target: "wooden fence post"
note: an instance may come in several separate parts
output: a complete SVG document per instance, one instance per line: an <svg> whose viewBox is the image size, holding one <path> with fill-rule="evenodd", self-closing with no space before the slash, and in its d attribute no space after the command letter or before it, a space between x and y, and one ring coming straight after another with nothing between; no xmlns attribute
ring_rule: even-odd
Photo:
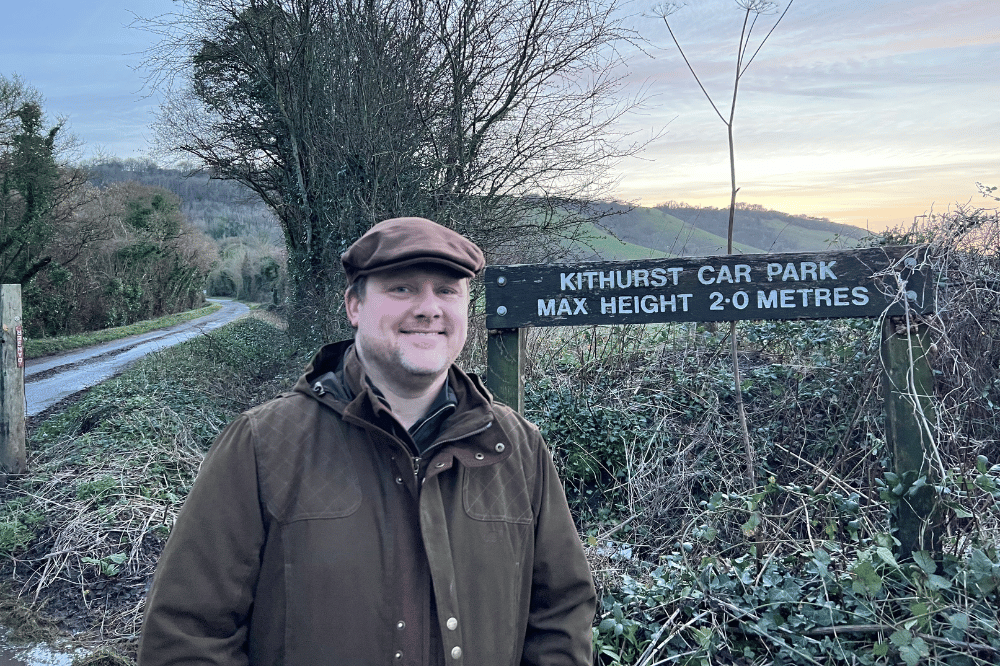
<svg viewBox="0 0 1000 666"><path fill-rule="evenodd" d="M496 399L517 410L519 414L524 414L523 393L523 377L521 367L526 338L524 329L516 328L514 329L492 329L488 331L487 386Z"/></svg>
<svg viewBox="0 0 1000 666"><path fill-rule="evenodd" d="M926 477L926 484L905 494L899 503L896 516L897 538L900 542L899 556L907 558L916 550L940 551L941 528L934 524L934 511L937 505L934 484L939 480L931 466L934 443L933 375L927 356L931 344L927 327L921 323L912 330L897 333L897 324L906 327L903 317L886 317L883 322L881 351L884 370L883 390L887 443L892 455L894 472L901 480Z"/></svg>
<svg viewBox="0 0 1000 666"><path fill-rule="evenodd" d="M0 288L0 324L2 336L0 340L0 485L8 474L23 474L26 470L25 432L24 354L22 324L21 284L3 284Z"/></svg>

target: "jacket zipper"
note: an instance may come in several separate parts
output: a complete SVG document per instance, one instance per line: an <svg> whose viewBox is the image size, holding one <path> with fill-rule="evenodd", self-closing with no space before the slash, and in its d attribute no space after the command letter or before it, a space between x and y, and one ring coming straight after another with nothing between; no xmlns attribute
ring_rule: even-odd
<svg viewBox="0 0 1000 666"><path fill-rule="evenodd" d="M426 423L435 418L444 411L450 408L455 406L455 404L446 404L439 408L433 413L425 416L422 420L423 422L420 427L417 431L418 432Z"/></svg>
<svg viewBox="0 0 1000 666"><path fill-rule="evenodd" d="M454 407L454 405L450 404L441 407L433 413L424 417L421 427L434 418L435 418L444 411ZM424 459L418 455L412 458L412 464L415 478L419 480L420 465Z"/></svg>
<svg viewBox="0 0 1000 666"><path fill-rule="evenodd" d="M411 456L411 462L415 478L420 485L424 481L420 476L421 466L424 461L430 459L430 455L434 450L439 449L446 444L452 443L470 437L478 435L486 431L494 424L492 420L485 425L476 430L445 440L437 442L427 449L424 454L424 457L416 456ZM407 455L411 455L407 446L392 434L386 432L380 428L378 430L387 435L395 441L399 447L406 451ZM356 423L369 428L372 424L356 419L350 419Z"/></svg>
<svg viewBox="0 0 1000 666"><path fill-rule="evenodd" d="M419 476L420 466L425 460L430 460L434 451L441 448L446 444L456 442L483 433L492 426L493 422L491 421L477 430L466 433L458 437L454 437L450 439L437 442L427 449L424 453L424 458L418 457L412 458L415 477L420 485L425 480Z"/></svg>

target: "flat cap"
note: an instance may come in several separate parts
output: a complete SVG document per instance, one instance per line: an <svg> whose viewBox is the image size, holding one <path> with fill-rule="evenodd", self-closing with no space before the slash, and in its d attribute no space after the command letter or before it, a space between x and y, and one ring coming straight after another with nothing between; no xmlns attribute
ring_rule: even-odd
<svg viewBox="0 0 1000 666"><path fill-rule="evenodd" d="M425 218L413 217L403 217L382 221L372 227L342 254L341 259L349 284L353 283L357 278L375 272L426 263L443 265L466 277L473 277L485 267L485 259L480 248L463 236L454 231Z"/></svg>

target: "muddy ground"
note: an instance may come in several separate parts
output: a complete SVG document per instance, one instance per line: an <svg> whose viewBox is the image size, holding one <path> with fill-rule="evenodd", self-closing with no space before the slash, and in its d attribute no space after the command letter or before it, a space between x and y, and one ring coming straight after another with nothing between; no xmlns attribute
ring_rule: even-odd
<svg viewBox="0 0 1000 666"><path fill-rule="evenodd" d="M7 629L6 640L11 643L43 643L84 647L94 652L90 657L74 662L75 666L101 666L134 663L144 596L151 582L155 563L166 540L151 533L144 537L140 550L144 571L138 575L104 576L97 568L70 557L59 575L39 586L39 580L44 577L45 566L57 553L51 552L52 536L49 527L42 527L27 551L0 559L0 627ZM29 442L34 429L41 423L72 405L79 396L72 396L26 421ZM12 497L11 486L0 483L0 504Z"/></svg>

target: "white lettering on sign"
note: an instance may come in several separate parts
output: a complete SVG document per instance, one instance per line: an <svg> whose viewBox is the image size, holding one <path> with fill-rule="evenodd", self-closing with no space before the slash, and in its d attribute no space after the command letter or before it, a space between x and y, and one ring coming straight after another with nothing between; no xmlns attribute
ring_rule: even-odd
<svg viewBox="0 0 1000 666"><path fill-rule="evenodd" d="M634 269L599 271L577 271L560 273L560 291L577 291L599 289L616 289L662 287L670 284L677 286L684 268L680 267L658 267L651 269L638 268ZM767 281L818 281L839 279L834 271L837 260L825 261L808 261L781 263L767 263L765 270ZM697 279L702 285L753 283L750 264L725 265L702 265L697 272Z"/></svg>
<svg viewBox="0 0 1000 666"><path fill-rule="evenodd" d="M752 281L750 274L751 266L744 264L737 264L731 268L725 264L716 268L712 266L702 266L698 271L697 276L699 281L703 284L707 285L723 283L737 283L744 281L748 283Z"/></svg>
<svg viewBox="0 0 1000 666"><path fill-rule="evenodd" d="M725 296L720 292L713 292L709 295L712 300L710 307L711 310L725 310L725 304L730 304L739 310L745 309L749 304L750 300L747 292L741 290L733 293L731 298Z"/></svg>
<svg viewBox="0 0 1000 666"><path fill-rule="evenodd" d="M681 311L685 312L689 311L689 300L694 294L673 294L668 297L662 294L647 294L643 295L608 297L601 297L601 314L652 314L670 312L677 312L679 306Z"/></svg>
<svg viewBox="0 0 1000 666"><path fill-rule="evenodd" d="M818 262L804 261L797 264L791 262L786 264L776 263L768 263L766 269L767 280L771 281L780 276L781 281L832 280L838 279L832 269L838 263L834 260L829 262L823 261Z"/></svg>
<svg viewBox="0 0 1000 666"><path fill-rule="evenodd" d="M573 298L572 306L567 298L562 298L559 302L557 307L556 299L538 299L537 304L537 312L538 316L587 315L586 302L586 298Z"/></svg>
<svg viewBox="0 0 1000 666"><path fill-rule="evenodd" d="M838 272L848 275L853 269L842 261L840 270L836 258L788 261L777 256L754 263L726 263L722 258L680 267L648 265L643 268L612 264L590 269L581 267L558 273L560 294L537 299L537 316L562 320L571 325L574 317L593 319L599 313L595 303L600 299L599 315L612 315L648 319L660 314L697 312L705 308L709 311L749 314L755 311L791 311L805 309L825 309L834 310L870 306L869 287L839 284ZM697 293L665 293L672 287L690 290ZM758 288L766 278L776 288ZM806 315L787 312L781 318ZM548 273L545 281L554 281L555 273ZM698 284L710 287L703 292ZM742 257L734 261L748 261ZM577 298L576 293L588 298Z"/></svg>
<svg viewBox="0 0 1000 666"><path fill-rule="evenodd" d="M594 271L564 272L560 273L560 291L575 291L599 289L616 289L662 287L670 283L676 286L683 268L677 267L670 268L636 269L605 271ZM748 271L745 279L749 281Z"/></svg>
<svg viewBox="0 0 1000 666"><path fill-rule="evenodd" d="M768 291L758 290L757 295L757 309L808 307L841 307L851 305L862 307L869 303L868 287L857 286L852 288L846 287L838 287L833 289L823 288L774 290Z"/></svg>

